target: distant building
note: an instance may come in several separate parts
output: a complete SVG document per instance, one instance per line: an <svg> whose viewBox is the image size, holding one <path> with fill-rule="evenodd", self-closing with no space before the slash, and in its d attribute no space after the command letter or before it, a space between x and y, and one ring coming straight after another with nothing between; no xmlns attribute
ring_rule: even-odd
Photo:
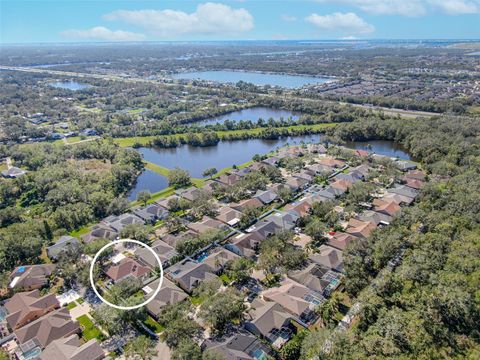
<svg viewBox="0 0 480 360"><path fill-rule="evenodd" d="M4 178L18 178L26 174L28 172L26 171L14 166L6 170L3 170L1 173Z"/></svg>

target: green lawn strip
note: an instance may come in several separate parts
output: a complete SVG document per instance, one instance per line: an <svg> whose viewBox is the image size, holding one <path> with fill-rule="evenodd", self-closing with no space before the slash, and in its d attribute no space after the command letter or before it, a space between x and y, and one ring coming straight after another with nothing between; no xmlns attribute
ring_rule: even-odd
<svg viewBox="0 0 480 360"><path fill-rule="evenodd" d="M232 281L233 280L229 278L228 275L224 274L223 273L220 277L220 278L224 284L225 285L227 285L231 283Z"/></svg>
<svg viewBox="0 0 480 360"><path fill-rule="evenodd" d="M200 305L203 301L204 300L197 296L190 296L189 299L192 304L192 305L196 306Z"/></svg>
<svg viewBox="0 0 480 360"><path fill-rule="evenodd" d="M95 221L94 223L90 223L76 230L70 232L70 236L79 238L80 236L85 234L89 232L90 228L91 227L96 224L97 224Z"/></svg>
<svg viewBox="0 0 480 360"><path fill-rule="evenodd" d="M83 304L84 303L84 299L83 298L79 298L76 300L78 304Z"/></svg>
<svg viewBox="0 0 480 360"><path fill-rule="evenodd" d="M66 308L69 310L71 310L77 306L77 304L74 300L74 302L72 302L68 304L67 304Z"/></svg>
<svg viewBox="0 0 480 360"><path fill-rule="evenodd" d="M158 334L159 333L161 333L164 329L164 327L158 323L155 319L150 316L148 316L144 323L148 328Z"/></svg>
<svg viewBox="0 0 480 360"><path fill-rule="evenodd" d="M104 337L100 329L97 328L92 321L87 315L83 315L76 319L80 324L82 331L82 338L86 341L88 341L92 339L97 339L100 341L102 341Z"/></svg>
<svg viewBox="0 0 480 360"><path fill-rule="evenodd" d="M163 176L167 177L170 171L170 169L164 167L147 161L144 161L145 165L145 168L155 172ZM205 183L206 179L192 178L191 179L192 184L196 186L197 187L202 187Z"/></svg>

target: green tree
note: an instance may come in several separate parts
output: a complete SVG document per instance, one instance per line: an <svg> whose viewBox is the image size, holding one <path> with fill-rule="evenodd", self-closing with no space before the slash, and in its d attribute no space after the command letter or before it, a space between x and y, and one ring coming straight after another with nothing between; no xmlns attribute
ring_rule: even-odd
<svg viewBox="0 0 480 360"><path fill-rule="evenodd" d="M197 344L190 340L182 339L178 346L173 350L172 355L172 360L202 360L202 353L200 348Z"/></svg>
<svg viewBox="0 0 480 360"><path fill-rule="evenodd" d="M216 168L212 167L213 168L209 168L204 171L202 175L204 176L202 177L207 177L211 178L218 172Z"/></svg>
<svg viewBox="0 0 480 360"><path fill-rule="evenodd" d="M190 185L191 185L191 180L188 171L187 171L177 167L171 170L170 170L167 176L168 182L169 182L169 186L172 186L177 189L180 188L186 187Z"/></svg>
<svg viewBox="0 0 480 360"><path fill-rule="evenodd" d="M212 327L215 332L222 333L228 323L236 319L240 319L245 309L243 298L243 294L234 288L228 288L225 290L218 293L214 296L208 298L201 304L199 316L204 319L206 323Z"/></svg>
<svg viewBox="0 0 480 360"><path fill-rule="evenodd" d="M141 335L136 337L130 342L126 346L125 350L125 354L127 359L136 360L151 360L157 357L157 352L155 348L155 343L150 339L145 336Z"/></svg>
<svg viewBox="0 0 480 360"><path fill-rule="evenodd" d="M150 191L146 190L142 190L144 191L140 191L137 195L137 200L145 206L150 199L151 199L151 195Z"/></svg>

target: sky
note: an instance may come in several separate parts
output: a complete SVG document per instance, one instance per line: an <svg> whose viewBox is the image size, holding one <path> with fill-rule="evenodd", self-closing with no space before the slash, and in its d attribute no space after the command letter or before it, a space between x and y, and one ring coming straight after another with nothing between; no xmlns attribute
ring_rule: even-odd
<svg viewBox="0 0 480 360"><path fill-rule="evenodd" d="M174 1L152 0L0 0L0 43L87 42L233 40L364 39L480 39L480 0L252 0Z"/></svg>

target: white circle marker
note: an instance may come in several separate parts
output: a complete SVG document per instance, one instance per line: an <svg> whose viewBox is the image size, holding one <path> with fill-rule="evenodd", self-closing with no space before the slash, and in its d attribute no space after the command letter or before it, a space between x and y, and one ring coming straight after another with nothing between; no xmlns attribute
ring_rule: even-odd
<svg viewBox="0 0 480 360"><path fill-rule="evenodd" d="M93 289L95 293L99 298L103 302L108 305L114 308L121 310L132 310L137 309L146 305L154 299L159 292L162 286L164 277L162 264L160 259L153 249L149 246L137 240L127 239L121 240L116 240L109 243L102 247L96 254L92 260L89 273L90 277L90 282ZM133 243L143 246L153 254L156 260L159 265L160 271L159 284L152 296L142 303L137 305L131 306L121 306L111 303L103 298L98 291L95 285L93 277L93 272L95 263L98 259L99 255L106 249L117 244L124 243L128 242Z"/></svg>

